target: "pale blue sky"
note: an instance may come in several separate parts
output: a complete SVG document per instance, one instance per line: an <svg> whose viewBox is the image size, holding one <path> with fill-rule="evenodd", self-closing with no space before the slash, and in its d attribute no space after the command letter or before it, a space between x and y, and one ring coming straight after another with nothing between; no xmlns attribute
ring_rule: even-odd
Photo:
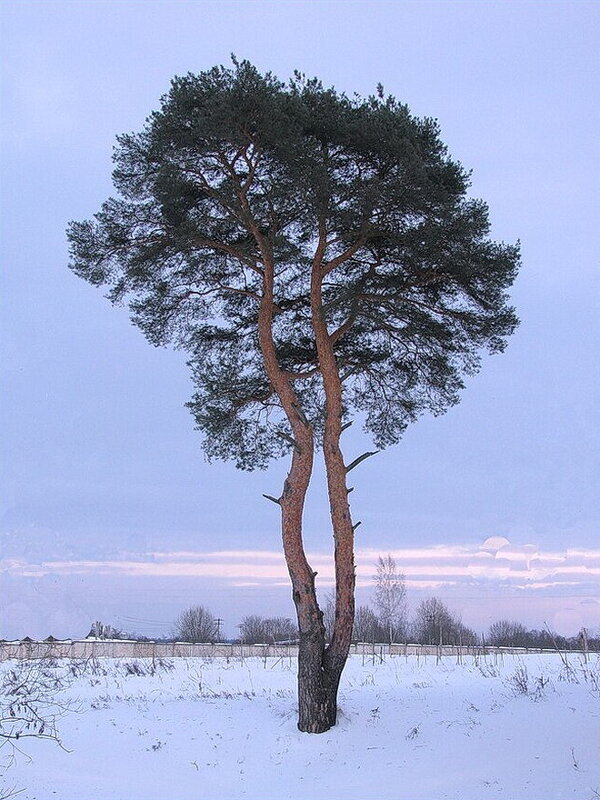
<svg viewBox="0 0 600 800"><path fill-rule="evenodd" d="M460 405L439 419L424 418L408 431L403 442L357 469L353 502L365 582L359 597L366 601L373 553L399 550L407 571L416 553L426 567L408 582L412 603L434 590L476 627L509 613L541 627L543 621L600 626L600 437L598 167L600 5L596 2L428 2L327 0L265 1L6 0L2 5L2 503L0 523L3 597L0 636L85 634L92 617L149 632L164 632L180 608L203 601L224 619L229 633L245 612L293 614L285 581L262 573L248 557L245 581L224 567L211 575L182 566L221 551L279 551L279 524L275 508L260 496L278 491L287 466L279 461L268 473L238 474L231 465L205 463L185 402L192 392L182 354L152 349L121 311L67 270L66 222L91 216L112 190L110 154L116 133L139 129L174 75L227 63L231 52L285 79L297 68L347 92L371 93L379 81L417 114L437 117L452 155L473 171L473 193L489 202L495 238L522 242L523 268L512 295L522 322L504 355L486 359L481 374L470 380ZM455 570L433 587L436 545L464 548L466 564L486 556L480 545L490 537L505 537L521 555L528 544L544 559L569 566L541 579L538 571ZM318 472L307 516L306 538L310 552L326 555L331 542ZM155 552L189 555L159 557L157 564L181 565L142 575L127 564L156 563ZM348 460L362 450L359 433L348 437Z"/></svg>

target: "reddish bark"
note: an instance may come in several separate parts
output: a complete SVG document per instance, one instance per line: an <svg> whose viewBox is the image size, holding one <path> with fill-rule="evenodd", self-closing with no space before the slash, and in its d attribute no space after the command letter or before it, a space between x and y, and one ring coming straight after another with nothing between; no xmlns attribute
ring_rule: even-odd
<svg viewBox="0 0 600 800"><path fill-rule="evenodd" d="M322 307L321 286L326 269L323 263L326 239L322 234L312 268L311 287L312 322L326 401L326 417L323 447L334 541L336 593L335 621L331 643L326 647L323 614L318 604L315 587L315 575L307 560L302 539L302 520L306 495L313 468L314 438L311 426L306 422L289 376L280 366L274 343L272 329L274 309L274 266L268 244L256 228L254 232L263 258L263 293L259 311L258 332L266 373L279 398L290 425L295 444L290 468L279 503L281 507L283 548L290 577L299 626L298 687L299 715L298 724L299 730L315 733L324 732L335 724L337 716L337 691L350 646L354 616L354 588L355 582L353 530L349 507L345 465L340 447L342 424L342 387L331 336L328 331Z"/></svg>

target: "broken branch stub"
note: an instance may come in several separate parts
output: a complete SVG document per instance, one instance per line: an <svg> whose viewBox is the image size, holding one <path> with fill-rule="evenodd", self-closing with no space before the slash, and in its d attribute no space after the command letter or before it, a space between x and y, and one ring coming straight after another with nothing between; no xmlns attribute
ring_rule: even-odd
<svg viewBox="0 0 600 800"><path fill-rule="evenodd" d="M370 451L365 453L364 453L349 464L346 468L346 473L350 472L353 469L357 466L363 461L367 458L374 455L380 451Z"/></svg>
<svg viewBox="0 0 600 800"><path fill-rule="evenodd" d="M283 431L278 431L277 434L278 436L286 441L291 444L298 453L301 454L301 447L292 436L287 433Z"/></svg>
<svg viewBox="0 0 600 800"><path fill-rule="evenodd" d="M267 494L263 494L263 497L277 504L277 505L281 505L281 501L280 497L279 499Z"/></svg>

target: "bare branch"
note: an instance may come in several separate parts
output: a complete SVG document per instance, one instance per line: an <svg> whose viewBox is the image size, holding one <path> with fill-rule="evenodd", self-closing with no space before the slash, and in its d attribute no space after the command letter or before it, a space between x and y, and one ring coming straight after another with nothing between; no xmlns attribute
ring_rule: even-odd
<svg viewBox="0 0 600 800"><path fill-rule="evenodd" d="M295 403L293 405L296 412L298 416L301 420L304 425L310 428L310 424L303 411L299 404Z"/></svg>
<svg viewBox="0 0 600 800"><path fill-rule="evenodd" d="M334 344L348 332L352 327L357 318L358 314L358 308L356 303L355 307L346 320L346 321L330 334L331 341Z"/></svg>
<svg viewBox="0 0 600 800"><path fill-rule="evenodd" d="M283 370L283 374L291 380L304 379L311 377L315 374L319 372L319 367L315 367L310 369L302 371L294 372L296 371L287 371Z"/></svg>
<svg viewBox="0 0 600 800"><path fill-rule="evenodd" d="M258 274L262 274L263 270L258 265L255 260L249 258L234 247L218 240L209 239L199 236L194 236L194 242L199 246L204 247L226 253L237 259L241 263Z"/></svg>
<svg viewBox="0 0 600 800"><path fill-rule="evenodd" d="M350 472L353 469L366 459L378 453L380 451L371 451L364 453L353 461L346 468L346 473Z"/></svg>
<svg viewBox="0 0 600 800"><path fill-rule="evenodd" d="M298 453L302 452L301 448L294 438L287 433L283 431L278 431L277 434L280 438L282 438L286 441L291 444Z"/></svg>
<svg viewBox="0 0 600 800"><path fill-rule="evenodd" d="M269 500L278 505L281 505L281 498L279 498L279 499L267 494L263 494L263 498L264 497Z"/></svg>
<svg viewBox="0 0 600 800"><path fill-rule="evenodd" d="M322 277L327 275L354 255L363 247L366 241L366 235L361 235L359 239L343 252L336 257L322 265L321 272Z"/></svg>

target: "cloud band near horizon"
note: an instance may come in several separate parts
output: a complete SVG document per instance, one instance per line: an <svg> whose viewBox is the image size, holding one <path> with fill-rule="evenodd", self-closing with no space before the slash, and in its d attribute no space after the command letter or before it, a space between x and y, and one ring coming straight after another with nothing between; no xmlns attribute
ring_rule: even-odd
<svg viewBox="0 0 600 800"><path fill-rule="evenodd" d="M600 597L600 549L573 548L562 551L545 551L532 544L513 544L503 537L491 537L479 545L439 545L417 548L396 549L388 551L405 577L407 589L432 590L453 587L497 584L501 586L532 591L552 588L570 594L581 588ZM31 563L17 558L0 560L0 570L16 577L34 577L75 574L145 577L190 577L220 579L232 586L278 586L290 584L287 569L282 552L259 550L180 551L125 553L119 558L96 560L53 560ZM356 551L357 587L367 587L372 585L377 559L382 553L375 549L358 547ZM309 554L309 561L318 574L318 587L327 588L334 584L333 557L319 553Z"/></svg>

